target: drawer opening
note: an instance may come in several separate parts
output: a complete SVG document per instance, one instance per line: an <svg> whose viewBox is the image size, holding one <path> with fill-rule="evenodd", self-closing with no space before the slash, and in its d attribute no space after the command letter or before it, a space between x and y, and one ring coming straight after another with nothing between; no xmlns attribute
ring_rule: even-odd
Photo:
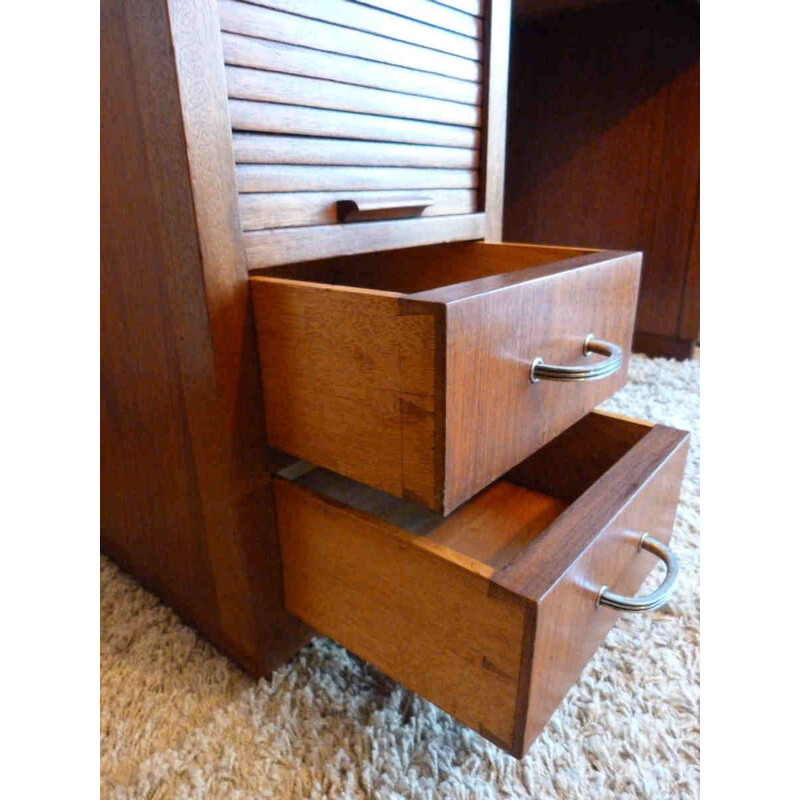
<svg viewBox="0 0 800 800"><path fill-rule="evenodd" d="M278 278L370 290L391 295L411 295L439 288L539 266L543 266L596 252L588 249L509 244L489 244L481 242L463 242L387 251L298 263L275 267L255 274L269 278Z"/></svg>
<svg viewBox="0 0 800 800"><path fill-rule="evenodd" d="M548 529L559 516L647 434L651 427L648 423L595 411L588 415L477 495L450 516L445 517L408 500L402 499L305 462L297 462L280 471L278 475L334 503L361 512L417 537L426 545L433 545L440 555L460 564L464 556L494 570L501 570Z"/></svg>

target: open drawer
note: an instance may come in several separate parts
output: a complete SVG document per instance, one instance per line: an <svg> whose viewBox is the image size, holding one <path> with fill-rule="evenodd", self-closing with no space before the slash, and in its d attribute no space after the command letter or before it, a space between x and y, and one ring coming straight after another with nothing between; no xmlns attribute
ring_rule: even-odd
<svg viewBox="0 0 800 800"><path fill-rule="evenodd" d="M258 335L270 446L446 515L591 410L625 383L638 291L641 255L553 247L467 242L353 256L278 267L250 278Z"/></svg>
<svg viewBox="0 0 800 800"><path fill-rule="evenodd" d="M310 465L296 464L274 479L287 608L319 631L331 637L518 757L523 756L620 613L598 602L600 591L632 595L657 561L638 547L645 532L657 546L670 540L688 443L688 433L601 413L592 413L446 519L412 504Z"/></svg>

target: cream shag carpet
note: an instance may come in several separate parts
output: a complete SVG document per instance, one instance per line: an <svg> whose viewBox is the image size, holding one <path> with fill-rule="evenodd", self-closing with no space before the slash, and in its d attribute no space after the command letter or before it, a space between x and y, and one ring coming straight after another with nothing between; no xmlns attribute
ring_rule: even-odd
<svg viewBox="0 0 800 800"><path fill-rule="evenodd" d="M106 559L101 559L101 781L103 798L457 798L578 798L582 800L698 797L699 782L699 361L680 362L634 357L628 386L604 404L607 409L691 430L692 442L673 541L683 571L678 590L668 607L649 615L627 615L617 624L523 761L516 761L426 701L408 691L328 639L319 637L267 681L253 682L156 599ZM655 584L661 572L655 569L648 581Z"/></svg>

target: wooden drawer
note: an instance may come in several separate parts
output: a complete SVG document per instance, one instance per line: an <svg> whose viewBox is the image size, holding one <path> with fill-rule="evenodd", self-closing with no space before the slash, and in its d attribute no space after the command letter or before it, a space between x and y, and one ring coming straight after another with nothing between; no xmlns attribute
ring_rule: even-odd
<svg viewBox="0 0 800 800"><path fill-rule="evenodd" d="M275 488L287 608L319 631L331 637L518 757L523 756L618 617L618 611L595 604L601 585L623 594L634 594L657 560L637 547L643 533L665 544L670 539L688 444L688 433L593 412L447 519L324 470L315 468L293 481L276 477Z"/></svg>
<svg viewBox="0 0 800 800"><path fill-rule="evenodd" d="M554 437L625 383L636 303L641 255L507 244L455 243L278 267L251 280L261 359L269 442L275 448L439 512L447 514ZM530 381L531 364L537 356L552 364L595 364L603 357L582 355L588 334L618 344L624 352L618 371L598 381Z"/></svg>

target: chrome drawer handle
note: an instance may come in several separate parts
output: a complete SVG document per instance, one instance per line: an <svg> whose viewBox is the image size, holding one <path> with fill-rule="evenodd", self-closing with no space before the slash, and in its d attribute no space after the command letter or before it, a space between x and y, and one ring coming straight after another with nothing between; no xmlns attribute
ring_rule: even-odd
<svg viewBox="0 0 800 800"><path fill-rule="evenodd" d="M611 375L621 368L623 356L622 349L616 344L596 339L590 334L585 339L583 349L583 355L587 357L591 352L606 356L606 359L590 366L567 366L546 364L541 357L535 358L531 364L530 373L530 382L535 383L542 379L557 381L586 381L600 379Z"/></svg>
<svg viewBox="0 0 800 800"><path fill-rule="evenodd" d="M665 604L670 598L674 592L679 572L679 563L673 552L665 545L644 533L639 543L639 551L643 549L652 553L662 560L666 566L667 573L661 585L652 593L643 597L631 597L615 594L609 591L606 585L601 587L595 604L603 605L623 611L644 612L656 610Z"/></svg>

